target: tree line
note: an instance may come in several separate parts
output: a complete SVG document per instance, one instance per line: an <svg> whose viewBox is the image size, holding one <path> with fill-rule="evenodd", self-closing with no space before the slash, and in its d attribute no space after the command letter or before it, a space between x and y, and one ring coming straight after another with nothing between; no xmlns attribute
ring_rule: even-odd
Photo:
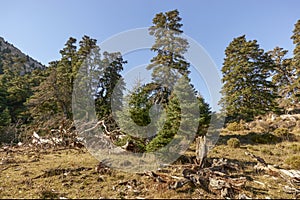
<svg viewBox="0 0 300 200"><path fill-rule="evenodd" d="M41 135L51 134L51 130L63 125L72 125L73 118L72 107L73 84L85 62L97 67L93 70L94 92L93 97L97 118L106 122L109 131L118 130L124 132L128 136L117 142L120 146L129 140L139 145L141 151L154 151L167 145L171 140L176 139L178 130L182 129L182 120L187 125L183 128L189 132L195 131L198 135L205 135L212 115L209 105L191 83L189 76L190 72L190 63L183 57L190 44L182 36L182 25L178 10L174 10L156 14L152 21L153 25L149 29L149 33L156 39L151 49L155 54L147 68L152 74L152 81L146 85L138 83L128 94L124 93L125 84L118 92L125 97L128 112L122 112L118 113L120 125L116 123L112 113L111 100L116 85L122 81L122 72L127 63L119 52L101 52L101 47L97 46L97 41L87 36L83 36L79 42L71 36L60 51L60 59L50 62L47 67L28 70L24 70L25 58L0 50L0 142L19 141L25 138L34 131ZM222 80L223 84L221 92L223 96L220 102L228 121L234 121L243 119L247 121L252 119L256 116L272 112L279 113L294 105L299 105L300 57L300 19L295 25L292 37L295 46L293 58L286 58L287 50L277 47L267 52L260 48L256 40L247 40L245 35L233 39L225 51L225 57L222 69L223 76ZM141 129L133 128L132 124L128 123L129 118L141 128L153 123L157 129L149 129L150 133L142 138L134 137L143 134ZM197 118L188 120L189 112L183 115L182 110L200 110ZM195 130L188 130L189 124L197 123ZM188 101L190 93L195 97L196 103ZM123 107L123 101L118 103ZM185 98L185 102L180 100Z"/></svg>
<svg viewBox="0 0 300 200"><path fill-rule="evenodd" d="M271 112L280 114L284 113L292 108L300 108L300 24L300 20L298 20L293 31L291 38L295 47L293 51L293 57L287 58L288 51L280 47L276 47L272 50L266 52L261 48L256 40L247 40L245 35L233 39L225 50L225 57L222 69L223 79L222 77L223 86L221 92L223 96L220 102L224 112L227 117L227 121L237 121L242 119L248 121L253 120L254 116L263 115Z"/></svg>

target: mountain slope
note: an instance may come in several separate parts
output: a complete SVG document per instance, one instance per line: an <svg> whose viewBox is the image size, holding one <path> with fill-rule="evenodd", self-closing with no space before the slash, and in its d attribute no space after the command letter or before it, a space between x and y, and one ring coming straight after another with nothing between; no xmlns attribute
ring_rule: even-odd
<svg viewBox="0 0 300 200"><path fill-rule="evenodd" d="M31 71L34 69L44 69L45 67L44 65L27 55L26 55L13 45L7 42L4 38L0 37L0 74L4 73L3 72L3 68L4 63L9 63L13 62L13 59L11 58L19 58L23 59L24 63L22 63L25 71L27 71L25 72Z"/></svg>

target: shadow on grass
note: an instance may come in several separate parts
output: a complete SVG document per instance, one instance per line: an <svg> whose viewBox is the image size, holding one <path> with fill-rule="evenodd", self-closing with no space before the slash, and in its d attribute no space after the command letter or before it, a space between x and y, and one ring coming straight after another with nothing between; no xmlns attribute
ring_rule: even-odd
<svg viewBox="0 0 300 200"><path fill-rule="evenodd" d="M263 144L276 144L282 142L283 140L282 138L274 135L270 133L262 133L250 132L246 134L238 134L224 135L220 135L219 139L216 145L226 145L228 140L232 138L236 138L240 140L241 145L245 145L250 144L248 145ZM291 134L289 136L289 141L296 141L296 139L295 135Z"/></svg>

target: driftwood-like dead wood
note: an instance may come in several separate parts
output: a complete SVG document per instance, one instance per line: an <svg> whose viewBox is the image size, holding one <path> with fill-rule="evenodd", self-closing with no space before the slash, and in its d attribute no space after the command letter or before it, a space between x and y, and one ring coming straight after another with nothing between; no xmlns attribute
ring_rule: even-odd
<svg viewBox="0 0 300 200"><path fill-rule="evenodd" d="M238 171L238 165L234 163L230 163L227 159L221 159L215 159L211 167L203 168L197 169L199 170L187 168L183 170L182 175L185 178L174 182L169 185L169 189L175 189L179 188L188 183L190 183L196 187L199 187L203 189L208 192L217 193L223 198L233 198L236 192L241 190L245 185L246 181L246 177L236 177L234 178L229 175L229 171Z"/></svg>
<svg viewBox="0 0 300 200"><path fill-rule="evenodd" d="M198 165L199 163L200 168L203 168L206 161L208 149L206 143L206 136L201 136L203 137L197 137L196 140L196 159Z"/></svg>
<svg viewBox="0 0 300 200"><path fill-rule="evenodd" d="M204 168L200 168L199 165L185 165L181 176L175 175L177 176L172 175L170 171L166 170L166 173L160 173L149 171L143 173L139 173L139 175L144 176L148 176L152 178L156 182L163 184L168 184L168 188L175 190L184 186L188 184L192 187L201 188L207 192L217 194L222 198L234 198L236 194L238 194L245 185L246 181L246 177L237 176L237 173L233 176L230 175L230 172L238 172L238 164L230 162L226 159L221 158L213 160L212 166Z"/></svg>
<svg viewBox="0 0 300 200"><path fill-rule="evenodd" d="M143 174L150 177L151 177L157 182L166 183L166 181L167 183L166 178L172 178L168 175L164 174L159 174L152 171L148 171Z"/></svg>
<svg viewBox="0 0 300 200"><path fill-rule="evenodd" d="M290 194L296 194L294 195L298 198L300 194L300 170L294 170L278 169L271 165L268 165L263 159L248 152L245 152L245 154L250 156L258 161L258 165L254 166L256 170L263 171L273 176L278 176L284 179L290 186L287 186L287 185L283 187L283 191Z"/></svg>
<svg viewBox="0 0 300 200"><path fill-rule="evenodd" d="M211 167L209 168L212 170L216 172L216 173L220 172L223 173L227 173L229 171L239 171L239 167L236 163L230 162L228 162L228 160L224 158L219 158L221 159L214 159Z"/></svg>
<svg viewBox="0 0 300 200"><path fill-rule="evenodd" d="M253 158L259 163L263 165L263 166L267 166L267 164L263 158L262 160L262 158L255 155L249 152L245 152L245 155L251 156Z"/></svg>

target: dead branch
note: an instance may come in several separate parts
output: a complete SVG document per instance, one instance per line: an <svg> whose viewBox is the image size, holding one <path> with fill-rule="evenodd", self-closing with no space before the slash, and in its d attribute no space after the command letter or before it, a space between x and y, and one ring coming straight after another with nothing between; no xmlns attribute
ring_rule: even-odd
<svg viewBox="0 0 300 200"><path fill-rule="evenodd" d="M267 166L267 164L264 159L261 158L249 152L245 152L245 155L248 155L255 159L255 160L264 166Z"/></svg>
<svg viewBox="0 0 300 200"><path fill-rule="evenodd" d="M298 170L292 170L278 169L271 165L268 165L263 159L248 152L245 152L246 155L249 155L254 158L258 161L258 163L255 167L256 171L259 167L259 170L263 171L273 176L279 176L285 180L287 180L285 181L291 185L289 186L285 186L283 189L283 191L290 194L295 194L297 197L300 193L300 187L299 189L300 183L300 171Z"/></svg>

